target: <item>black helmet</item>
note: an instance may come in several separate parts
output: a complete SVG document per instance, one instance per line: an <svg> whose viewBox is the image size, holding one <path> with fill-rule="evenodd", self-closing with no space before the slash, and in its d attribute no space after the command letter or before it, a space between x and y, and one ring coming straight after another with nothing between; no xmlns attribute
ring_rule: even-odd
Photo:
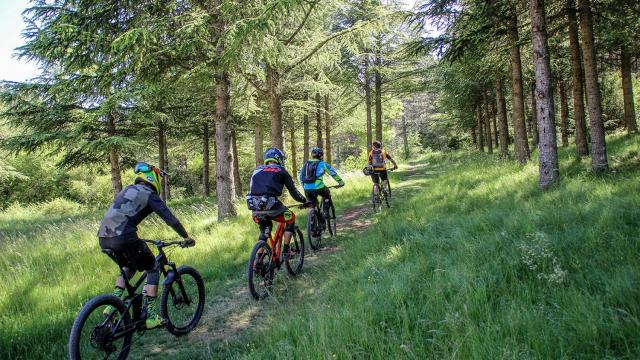
<svg viewBox="0 0 640 360"><path fill-rule="evenodd" d="M323 152L322 148L318 147L314 147L311 151L311 154L313 158L318 158L318 159L322 157L323 156Z"/></svg>
<svg viewBox="0 0 640 360"><path fill-rule="evenodd" d="M375 140L373 143L373 147L376 148L381 148L382 146L382 144L380 140Z"/></svg>

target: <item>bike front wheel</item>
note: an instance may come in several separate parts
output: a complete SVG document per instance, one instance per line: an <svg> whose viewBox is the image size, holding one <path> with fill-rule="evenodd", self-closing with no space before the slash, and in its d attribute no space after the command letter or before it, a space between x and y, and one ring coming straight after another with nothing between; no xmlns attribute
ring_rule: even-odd
<svg viewBox="0 0 640 360"><path fill-rule="evenodd" d="M203 279L197 270L188 266L182 266L177 269L178 275L175 280L169 284L164 286L160 300L160 310L162 318L167 320L166 327L168 331L174 335L179 336L187 334L197 326L203 312L205 301L205 288Z"/></svg>
<svg viewBox="0 0 640 360"><path fill-rule="evenodd" d="M126 307L122 300L112 294L103 294L92 299L84 305L73 323L68 346L69 358L73 360L100 359L126 359L130 350L133 332L130 317Z"/></svg>
<svg viewBox="0 0 640 360"><path fill-rule="evenodd" d="M304 261L304 238L302 233L300 229L296 227L292 237L289 244L290 252L285 259L285 264L287 271L291 276L295 276L299 274L302 270L303 265Z"/></svg>
<svg viewBox="0 0 640 360"><path fill-rule="evenodd" d="M272 261L272 250L268 244L264 241L260 240L255 245L252 250L248 266L248 286L251 294L255 300L261 300L268 297L272 286L275 273L275 267Z"/></svg>

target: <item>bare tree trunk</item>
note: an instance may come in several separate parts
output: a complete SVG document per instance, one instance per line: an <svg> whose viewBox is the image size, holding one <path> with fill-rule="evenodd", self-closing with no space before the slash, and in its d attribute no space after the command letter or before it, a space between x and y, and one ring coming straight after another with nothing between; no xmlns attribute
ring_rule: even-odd
<svg viewBox="0 0 640 360"><path fill-rule="evenodd" d="M254 142L255 162L256 166L260 166L263 162L263 136L262 119L260 115L256 115L255 120L255 134Z"/></svg>
<svg viewBox="0 0 640 360"><path fill-rule="evenodd" d="M522 69L518 30L517 16L514 8L514 12L510 19L509 31L511 46L511 62L513 94L512 99L512 111L513 109L512 119L514 134L515 152L517 161L521 164L525 163L530 159L530 155L526 131L524 108L524 100L522 74Z"/></svg>
<svg viewBox="0 0 640 360"><path fill-rule="evenodd" d="M206 121L203 126L203 175L202 179L203 187L203 193L206 197L210 196L210 143L209 145L210 137L209 125Z"/></svg>
<svg viewBox="0 0 640 360"><path fill-rule="evenodd" d="M537 119L537 127L540 131L538 147L539 147L539 187L547 188L558 180L559 176L555 122L555 114L552 87L552 75L547 40L547 34L545 16L545 5L544 0L529 0L532 25L533 56L536 78L535 92L533 98L537 100L535 104Z"/></svg>
<svg viewBox="0 0 640 360"><path fill-rule="evenodd" d="M593 28L593 22L590 4L590 0L578 0L578 5L580 12L580 27L585 69L585 79L588 101L588 106L590 126L592 168L594 172L599 173L607 170L608 166L604 128L602 117L601 102L601 97L598 80L598 74L596 54L594 43Z"/></svg>
<svg viewBox="0 0 640 360"><path fill-rule="evenodd" d="M636 116L634 104L633 86L632 83L631 56L625 44L621 48L621 75L624 105L624 115L626 131L630 134L637 133L638 131L636 120Z"/></svg>
<svg viewBox="0 0 640 360"><path fill-rule="evenodd" d="M531 105L532 115L531 128L532 148L537 147L539 142L538 125L537 120L538 116L537 112L538 112L535 83L534 83L532 87L531 96Z"/></svg>
<svg viewBox="0 0 640 360"><path fill-rule="evenodd" d="M493 139L493 143L495 148L498 149L499 145L499 132L497 122L496 103L490 100L489 98L489 103L488 101L491 116L492 126L492 132L494 137Z"/></svg>
<svg viewBox="0 0 640 360"><path fill-rule="evenodd" d="M365 61L364 73L365 81L365 86L364 84L365 92L366 120L367 140L367 151L372 148L373 135L372 132L372 117L371 94L371 85L370 83L371 79L369 71L369 60L368 55Z"/></svg>
<svg viewBox="0 0 640 360"><path fill-rule="evenodd" d="M110 168L112 187L114 198L118 193L122 191L122 184L119 165L119 156L117 148L111 148L109 151L109 156ZM109 113L107 117L106 129L109 136L116 136L116 131L115 118L113 114Z"/></svg>
<svg viewBox="0 0 640 360"><path fill-rule="evenodd" d="M165 158L166 147L164 130L164 126L160 121L158 124L158 141L159 161L158 166L164 170L164 166L166 161ZM167 201L166 194L166 177L161 177L161 192L160 196L163 201Z"/></svg>
<svg viewBox="0 0 640 360"><path fill-rule="evenodd" d="M406 115L403 114L401 119L402 121L402 135L403 141L404 155L404 159L407 160L408 159L410 155L409 151L408 136L408 131L406 119Z"/></svg>
<svg viewBox="0 0 640 360"><path fill-rule="evenodd" d="M559 80L559 94L560 102L561 134L562 147L568 147L569 142L568 141L568 101L566 88L564 80Z"/></svg>
<svg viewBox="0 0 640 360"><path fill-rule="evenodd" d="M477 134L476 132L477 120L471 128L471 130L472 144L477 146L478 145Z"/></svg>
<svg viewBox="0 0 640 360"><path fill-rule="evenodd" d="M235 198L233 178L232 136L231 121L229 113L230 89L229 77L227 71L223 70L216 73L215 78L216 109L215 120L216 158L216 192L218 211L218 221L222 221L237 215L235 204Z"/></svg>
<svg viewBox="0 0 640 360"><path fill-rule="evenodd" d="M478 149L482 152L484 152L484 145L485 135L483 123L482 114L481 104L478 104L476 108L476 112L478 135Z"/></svg>
<svg viewBox="0 0 640 360"><path fill-rule="evenodd" d="M290 140L290 146L291 166L292 164L291 172L292 176L294 179L294 181L298 181L298 176L296 176L298 170L296 145L295 132L295 127L292 120L292 123L289 130Z"/></svg>
<svg viewBox="0 0 640 360"><path fill-rule="evenodd" d="M309 159L310 147L310 140L309 117L307 113L305 113L303 117L303 160L305 164ZM305 95L305 96L305 101L309 100L307 95Z"/></svg>
<svg viewBox="0 0 640 360"><path fill-rule="evenodd" d="M483 116L483 121L485 141L487 145L487 150L488 154L493 154L493 144L491 130L490 112L489 107L486 90L482 90L482 106L483 110L482 114Z"/></svg>
<svg viewBox="0 0 640 360"><path fill-rule="evenodd" d="M243 191L242 182L240 177L239 164L239 160L237 146L237 135L235 129L231 130L232 143L232 147L233 169L233 174L235 193L238 198L242 198L244 196Z"/></svg>
<svg viewBox="0 0 640 360"><path fill-rule="evenodd" d="M321 96L318 92L316 95L316 146L318 147L322 147L323 145L322 126L322 111Z"/></svg>
<svg viewBox="0 0 640 360"><path fill-rule="evenodd" d="M170 173L169 162L168 150L167 133L165 129L164 136L164 158L165 160L163 165L163 169L168 173ZM169 177L164 177L164 190L163 190L166 195L166 199L169 200L171 199L170 182L170 181Z"/></svg>
<svg viewBox="0 0 640 360"><path fill-rule="evenodd" d="M283 149L284 147L283 125L282 116L283 116L282 109L280 87L280 75L276 69L267 64L265 69L266 73L267 86L270 117L271 117L271 142L273 146L279 149Z"/></svg>
<svg viewBox="0 0 640 360"><path fill-rule="evenodd" d="M569 44L571 51L572 77L572 93L574 112L576 154L578 159L589 154L588 144L586 135L587 131L586 127L584 101L584 81L581 50L580 50L576 12L574 5L574 0L566 0L566 6L569 40Z"/></svg>
<svg viewBox="0 0 640 360"><path fill-rule="evenodd" d="M376 51L374 75L375 97L375 112L376 117L375 124L375 134L376 140L382 141L383 136L382 117L382 73L381 75L382 61L381 39L379 36L378 41L378 45Z"/></svg>
<svg viewBox="0 0 640 360"><path fill-rule="evenodd" d="M502 79L499 75L496 81L496 102L498 122L500 130L499 135L500 153L501 157L506 158L508 155L508 130L506 102L504 97Z"/></svg>
<svg viewBox="0 0 640 360"><path fill-rule="evenodd" d="M331 118L329 110L329 96L325 95L324 107L325 111L325 143L324 156L327 163L332 164L332 153L331 130Z"/></svg>

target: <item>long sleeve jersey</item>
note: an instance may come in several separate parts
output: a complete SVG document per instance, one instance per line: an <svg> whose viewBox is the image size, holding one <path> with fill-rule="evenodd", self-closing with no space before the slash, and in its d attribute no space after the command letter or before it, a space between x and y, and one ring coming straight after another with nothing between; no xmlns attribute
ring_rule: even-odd
<svg viewBox="0 0 640 360"><path fill-rule="evenodd" d="M334 180L340 184L344 183L343 181L336 171L327 163L321 160L316 159L312 159L307 162L301 169L299 174L300 182L302 183L305 190L317 190L326 187L324 183L323 178L324 174L329 174ZM312 171L314 165L315 167L315 182L305 183L306 171Z"/></svg>

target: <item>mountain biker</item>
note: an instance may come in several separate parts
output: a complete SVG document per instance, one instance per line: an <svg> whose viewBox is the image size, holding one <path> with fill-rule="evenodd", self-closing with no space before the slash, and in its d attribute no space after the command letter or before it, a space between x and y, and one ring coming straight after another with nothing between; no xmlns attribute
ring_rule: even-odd
<svg viewBox="0 0 640 360"><path fill-rule="evenodd" d="M279 149L273 147L268 149L264 153L264 165L259 166L254 170L250 182L250 192L247 196L247 202L249 209L253 211L253 219L259 225L260 231L260 240L267 241L271 229L272 221L276 221L285 224L284 241L284 251L285 257L289 257L289 243L295 228L295 214L284 205L278 198L282 195L284 187L286 187L291 196L297 201L301 203L306 203L307 199L296 189L293 179L284 167L285 154ZM266 215L257 216L256 212L266 213Z"/></svg>
<svg viewBox="0 0 640 360"><path fill-rule="evenodd" d="M372 171L371 177L374 184L374 192L377 196L379 189L380 179L383 183L382 191L385 193L389 187L389 183L386 165L387 160L392 162L394 166L391 170L394 170L398 168L397 164L384 148L383 150L382 144L380 140L375 140L373 143L372 149L369 153L368 164Z"/></svg>
<svg viewBox="0 0 640 360"><path fill-rule="evenodd" d="M331 199L331 195L329 190L324 183L323 178L323 174L328 174L339 184L338 187L342 187L345 183L333 168L327 163L323 161L323 150L319 147L314 147L311 152L312 159L306 162L303 166L300 171L299 177L304 189L305 196L314 207L317 205L318 195L321 195L323 202L330 203Z"/></svg>
<svg viewBox="0 0 640 360"><path fill-rule="evenodd" d="M144 308L147 310L146 327L150 329L162 326L162 319L157 310L156 301L160 272L160 268L153 254L145 242L140 239L137 234L137 226L149 215L154 212L187 241L194 243L179 220L173 215L159 196L161 190L160 178L167 174L156 167L140 161L135 167L134 171L137 176L133 184L126 187L118 194L100 223L98 234L100 248L113 250L128 279L132 278L136 272L144 270L147 274L146 283L143 289ZM125 281L121 274L116 281L113 295L120 298L124 297ZM116 310L113 306L108 306L103 313L107 317Z"/></svg>

